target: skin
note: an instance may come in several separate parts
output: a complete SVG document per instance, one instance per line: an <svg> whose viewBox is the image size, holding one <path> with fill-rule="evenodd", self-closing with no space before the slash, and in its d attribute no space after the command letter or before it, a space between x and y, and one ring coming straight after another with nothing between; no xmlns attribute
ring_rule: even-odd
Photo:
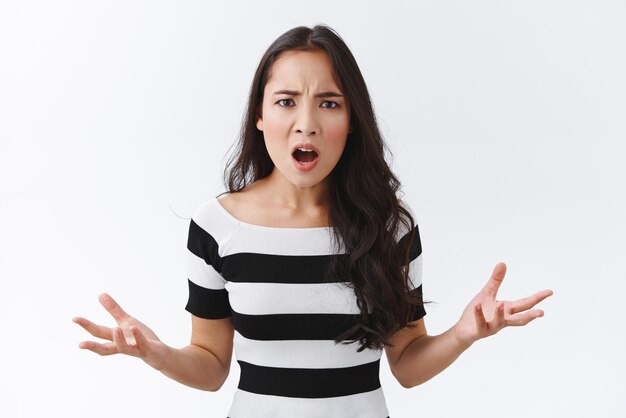
<svg viewBox="0 0 626 418"><path fill-rule="evenodd" d="M256 126L263 134L266 147L275 167L269 176L255 183L269 205L289 210L294 214L312 213L326 206L329 176L342 154L350 131L350 106L332 75L332 66L327 54L319 51L290 51L282 54L272 67L270 77L264 89L264 96ZM394 376L404 387L412 387L430 379L448 366L465 350L478 340L494 335L507 326L524 326L545 313L539 309L530 309L553 294L552 290L545 290L514 301L497 301L496 296L507 270L503 262L496 264L490 279L465 308L457 323L440 335L427 335L423 319L413 322L418 326L398 331L391 339L394 347L385 347ZM94 323L82 317L74 317L73 321L94 336L110 342L81 341L79 347L104 356L119 353L135 356L169 376L190 386L201 387L199 381L215 380L213 376L199 376L197 346L188 346L184 355L165 345L149 327L127 313L107 293L99 295L99 301L118 323L112 328ZM313 170L303 173L294 167L291 155L294 145L300 142L313 143L320 151L319 162ZM207 366L216 360L222 362L218 356L206 357L207 352L203 352ZM336 92L339 97L316 97L319 93ZM274 93L289 89L292 93Z"/></svg>
<svg viewBox="0 0 626 418"><path fill-rule="evenodd" d="M312 208L324 207L327 200L328 177L343 153L350 128L350 106L332 75L332 64L326 53L318 51L288 51L280 55L272 67L269 79L264 89L262 107L256 126L263 134L266 147L274 165L274 169L270 175L263 180L263 189L268 190L274 205L290 208L295 211L312 212ZM313 169L307 172L300 172L293 164L292 152L295 145L300 142L311 143L319 149L319 161ZM340 97L316 97L319 93L336 92ZM276 93L284 90L289 90L298 94Z"/></svg>

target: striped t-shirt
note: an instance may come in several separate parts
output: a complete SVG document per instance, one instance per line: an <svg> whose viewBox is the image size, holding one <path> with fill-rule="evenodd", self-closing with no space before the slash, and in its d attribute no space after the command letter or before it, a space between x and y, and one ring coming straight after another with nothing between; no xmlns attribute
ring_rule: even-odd
<svg viewBox="0 0 626 418"><path fill-rule="evenodd" d="M215 197L200 205L192 215L187 243L189 299L185 309L195 316L208 319L218 319L232 316L235 331L233 345L240 372L239 383L228 414L230 418L297 417L385 418L389 415L379 377L379 367L382 350L367 349L357 352L358 342L336 344L333 339L356 322L359 312L354 291L341 281L331 282L321 280L324 270L332 256L347 259L347 255L333 251L330 235L333 227L294 228L261 226L240 221L228 212ZM413 287L421 294L422 259L419 232L412 246L409 273ZM423 306L415 306L412 320L425 316ZM404 237L406 230L397 232L396 238ZM413 215L412 211L403 201L403 205Z"/></svg>

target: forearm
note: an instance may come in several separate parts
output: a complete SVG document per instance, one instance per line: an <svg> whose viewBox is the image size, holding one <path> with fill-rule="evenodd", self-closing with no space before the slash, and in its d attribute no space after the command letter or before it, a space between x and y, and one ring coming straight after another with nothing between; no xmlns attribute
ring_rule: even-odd
<svg viewBox="0 0 626 418"><path fill-rule="evenodd" d="M189 345L179 349L169 347L161 365L155 368L170 378L190 387L208 391L216 391L222 386L227 376L228 372L215 355L200 346L193 345Z"/></svg>
<svg viewBox="0 0 626 418"><path fill-rule="evenodd" d="M471 344L463 343L459 342L454 335L454 327L452 327L445 332L439 335L434 336L426 335L419 338L410 343L403 352L398 361L395 375L403 387L410 388L414 387L427 381L444 370L458 358Z"/></svg>

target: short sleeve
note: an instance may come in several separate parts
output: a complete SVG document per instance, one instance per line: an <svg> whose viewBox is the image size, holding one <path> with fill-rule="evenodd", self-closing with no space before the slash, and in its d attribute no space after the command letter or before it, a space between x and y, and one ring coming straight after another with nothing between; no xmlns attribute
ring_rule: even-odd
<svg viewBox="0 0 626 418"><path fill-rule="evenodd" d="M196 316L207 319L219 319L228 317L232 315L228 292L225 288L226 281L220 273L222 261L219 255L218 244L214 237L202 227L202 216L197 209L190 222L188 236L186 258L187 256L187 271L189 292L186 310Z"/></svg>
<svg viewBox="0 0 626 418"><path fill-rule="evenodd" d="M407 203L403 201L402 204L410 213L414 220L414 227L415 233L412 238L409 256L409 272L408 272L411 289L411 293L418 296L420 300L423 300L422 269L422 248L420 235L416 217L412 209ZM423 306L424 305L413 305L413 312L411 317L411 321L419 320L427 314ZM411 239L410 232L404 226L400 233L400 241Z"/></svg>

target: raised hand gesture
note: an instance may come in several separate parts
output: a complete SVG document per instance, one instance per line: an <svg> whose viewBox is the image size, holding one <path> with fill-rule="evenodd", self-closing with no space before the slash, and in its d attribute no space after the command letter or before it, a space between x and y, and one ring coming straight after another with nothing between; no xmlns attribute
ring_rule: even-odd
<svg viewBox="0 0 626 418"><path fill-rule="evenodd" d="M527 297L513 301L496 301L497 292L504 278L506 271L506 265L500 261L495 267L491 277L485 286L469 303L462 314L459 320L454 326L456 339L465 344L469 345L478 340L495 334L507 326L521 326L525 325L534 319L543 316L543 311L539 309L528 310L552 294L552 290L544 290Z"/></svg>
<svg viewBox="0 0 626 418"><path fill-rule="evenodd" d="M114 354L124 354L138 357L148 364L157 369L162 362L167 352L167 347L150 328L124 311L110 295L104 293L99 296L99 301L117 322L118 326L113 328L96 324L82 317L75 317L71 320L78 324L95 337L111 341L107 343L99 343L92 341L81 341L78 348L87 349L103 356Z"/></svg>

